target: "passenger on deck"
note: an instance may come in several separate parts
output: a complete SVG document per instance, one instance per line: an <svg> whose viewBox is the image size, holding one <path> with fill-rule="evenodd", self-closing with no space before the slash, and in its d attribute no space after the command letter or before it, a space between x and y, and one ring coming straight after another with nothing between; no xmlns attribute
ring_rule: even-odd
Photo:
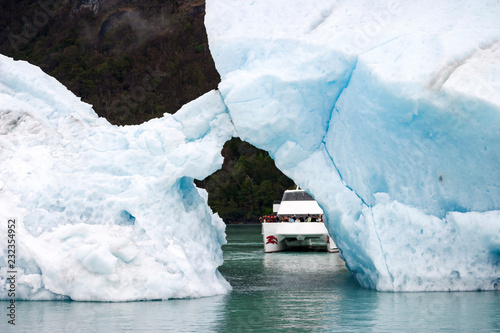
<svg viewBox="0 0 500 333"><path fill-rule="evenodd" d="M312 219L310 215L308 213L307 218L307 222L312 222Z"/></svg>

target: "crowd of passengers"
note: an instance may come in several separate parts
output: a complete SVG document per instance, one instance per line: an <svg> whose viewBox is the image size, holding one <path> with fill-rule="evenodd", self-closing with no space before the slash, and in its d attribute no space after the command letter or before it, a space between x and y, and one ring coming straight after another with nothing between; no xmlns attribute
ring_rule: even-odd
<svg viewBox="0 0 500 333"><path fill-rule="evenodd" d="M312 215L312 216L308 214L308 215L301 216L303 215L295 216L296 215L288 216L266 215L259 218L259 222L261 223L266 222L292 222L290 223L297 222L323 222L323 215Z"/></svg>

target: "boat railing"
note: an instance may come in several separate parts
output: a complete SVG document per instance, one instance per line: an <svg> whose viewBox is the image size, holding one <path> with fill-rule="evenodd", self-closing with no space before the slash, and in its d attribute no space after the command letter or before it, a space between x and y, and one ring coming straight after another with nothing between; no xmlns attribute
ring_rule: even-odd
<svg viewBox="0 0 500 333"><path fill-rule="evenodd" d="M319 215L289 216L288 216L267 215L259 218L259 222L262 223L298 223L319 222L323 222L323 215Z"/></svg>

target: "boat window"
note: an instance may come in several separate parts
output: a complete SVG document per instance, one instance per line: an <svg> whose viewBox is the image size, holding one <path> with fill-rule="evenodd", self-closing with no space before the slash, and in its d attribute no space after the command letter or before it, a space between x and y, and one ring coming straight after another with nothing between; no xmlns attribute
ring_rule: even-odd
<svg viewBox="0 0 500 333"><path fill-rule="evenodd" d="M285 192L283 196L282 201L291 201L314 200L314 199L311 195L304 191L295 191L293 192Z"/></svg>

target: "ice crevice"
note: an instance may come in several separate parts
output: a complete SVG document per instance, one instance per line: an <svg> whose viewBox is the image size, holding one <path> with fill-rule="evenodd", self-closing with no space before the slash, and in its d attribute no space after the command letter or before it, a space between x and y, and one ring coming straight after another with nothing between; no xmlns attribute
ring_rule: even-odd
<svg viewBox="0 0 500 333"><path fill-rule="evenodd" d="M320 17L316 22L312 22L306 33L310 33L314 31L315 30L327 20L330 16L335 7L333 4L330 8L323 9L323 10L320 14L319 13Z"/></svg>
<svg viewBox="0 0 500 333"><path fill-rule="evenodd" d="M332 156L328 150L325 139L328 134L330 130L330 126L334 113L339 113L338 109L336 108L337 102L340 97L346 88L348 87L351 80L352 76L356 69L358 58L356 58L344 86L341 89L334 101L330 113L326 126L325 134L321 140L321 144L322 144L334 167L336 169L341 180L345 183L345 182L340 171L337 167L335 162ZM364 200L357 194L356 194L364 204L368 206ZM346 183L346 187L353 191L350 187Z"/></svg>
<svg viewBox="0 0 500 333"><path fill-rule="evenodd" d="M485 45L479 45L475 48L471 50L469 54L464 55L463 57L458 59L454 59L436 72L436 73L431 76L429 83L429 87L434 90L439 90L448 80L458 68L464 65L479 54L490 50L494 51L500 49L500 39L498 37L494 40L490 42Z"/></svg>
<svg viewBox="0 0 500 333"><path fill-rule="evenodd" d="M342 177L342 175L338 169L336 165L336 164L327 148L325 143L323 143L324 145L323 149L324 149L332 165L337 172L341 182L342 182L347 189L356 195L362 203L364 205L369 208L370 207L372 207L367 203L365 202L363 198L352 189L345 181Z"/></svg>
<svg viewBox="0 0 500 333"><path fill-rule="evenodd" d="M384 254L385 252L383 248L383 243L379 234L379 231L375 222L376 220L373 214L372 206L365 202L362 197L358 194L349 186L344 181L340 172L335 164L335 162L332 157L327 148L324 142L324 149L339 176L341 181L347 189L356 195L356 196L362 203L367 209L362 211L361 215L369 214L368 219L366 219L370 221L376 236L377 242L379 246L380 253ZM394 278L390 272L390 268L387 262L387 258L383 255L383 260L385 268L387 272L390 277L391 289L394 290ZM342 252L342 246L341 249Z"/></svg>

